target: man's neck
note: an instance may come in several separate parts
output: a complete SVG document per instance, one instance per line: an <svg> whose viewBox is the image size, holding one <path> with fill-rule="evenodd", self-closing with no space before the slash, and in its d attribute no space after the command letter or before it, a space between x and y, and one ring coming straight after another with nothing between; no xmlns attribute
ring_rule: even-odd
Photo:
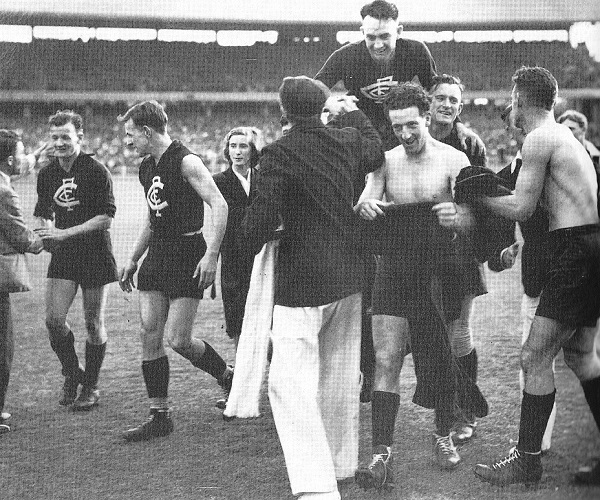
<svg viewBox="0 0 600 500"><path fill-rule="evenodd" d="M168 133L163 134L165 135L156 135L154 139L154 143L151 149L150 153L157 163L159 162L162 156L170 146L173 141L172 141Z"/></svg>
<svg viewBox="0 0 600 500"><path fill-rule="evenodd" d="M441 140L447 137L452 131L454 123L442 123L431 121L429 129L430 134L433 138L437 140Z"/></svg>
<svg viewBox="0 0 600 500"><path fill-rule="evenodd" d="M60 167L67 172L69 172L80 153L80 149L72 155L68 157L62 158L64 157L59 157L58 160Z"/></svg>
<svg viewBox="0 0 600 500"><path fill-rule="evenodd" d="M527 134L536 129L543 126L556 123L554 116L552 111L541 110L535 108L525 114L524 119L524 124L522 128L525 132Z"/></svg>

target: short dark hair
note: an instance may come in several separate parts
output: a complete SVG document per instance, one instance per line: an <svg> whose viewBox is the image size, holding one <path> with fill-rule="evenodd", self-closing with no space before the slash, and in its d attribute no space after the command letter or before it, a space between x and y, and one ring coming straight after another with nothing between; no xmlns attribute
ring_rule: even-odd
<svg viewBox="0 0 600 500"><path fill-rule="evenodd" d="M429 112L431 103L431 98L421 85L411 82L405 82L393 87L390 91L383 102L386 115L389 119L389 111L409 108L414 106L417 107L421 116Z"/></svg>
<svg viewBox="0 0 600 500"><path fill-rule="evenodd" d="M360 15L362 19L368 16L381 20L393 19L394 21L398 21L399 12L397 6L394 4L385 0L375 0L361 7Z"/></svg>
<svg viewBox="0 0 600 500"><path fill-rule="evenodd" d="M49 125L59 127L67 124L68 123L72 123L76 131L80 131L83 126L82 116L70 109L58 110L55 114L54 114L49 117L48 122Z"/></svg>
<svg viewBox="0 0 600 500"><path fill-rule="evenodd" d="M567 110L557 118L557 122L562 124L564 121L569 120L573 121L579 124L583 131L587 131L588 125L588 121L585 115L575 110Z"/></svg>
<svg viewBox="0 0 600 500"><path fill-rule="evenodd" d="M259 131L253 127L236 127L229 131L225 138L225 142L223 154L228 163L231 165L232 161L228 150L231 137L238 135L242 135L248 138L251 151L250 164L251 168L255 167L258 163L260 155L258 140L258 135Z"/></svg>
<svg viewBox="0 0 600 500"><path fill-rule="evenodd" d="M279 89L279 99L284 113L290 121L294 121L296 117L307 117L321 114L324 105L327 99L330 95L330 89L322 82L302 75L294 77L285 77Z"/></svg>
<svg viewBox="0 0 600 500"><path fill-rule="evenodd" d="M4 129L0 129L0 162L6 161L9 157L14 155L16 152L17 144L22 141L21 137L17 132L10 130Z"/></svg>
<svg viewBox="0 0 600 500"><path fill-rule="evenodd" d="M552 74L545 68L536 66L532 67L523 66L514 73L512 79L519 93L523 93L525 101L532 106L542 108L548 111L552 110L555 102L558 90L558 85L556 80Z"/></svg>
<svg viewBox="0 0 600 500"><path fill-rule="evenodd" d="M168 120L167 115L162 105L155 100L151 100L138 103L128 109L126 113L117 117L117 120L121 122L126 122L131 118L133 122L139 129L140 127L147 126L155 130L159 133L164 134L166 131Z"/></svg>
<svg viewBox="0 0 600 500"><path fill-rule="evenodd" d="M462 93L464 92L465 88L461 81L458 77L448 74L442 73L444 74L435 75L432 79L432 84L430 88L430 92L434 92L437 87L442 84L457 85Z"/></svg>

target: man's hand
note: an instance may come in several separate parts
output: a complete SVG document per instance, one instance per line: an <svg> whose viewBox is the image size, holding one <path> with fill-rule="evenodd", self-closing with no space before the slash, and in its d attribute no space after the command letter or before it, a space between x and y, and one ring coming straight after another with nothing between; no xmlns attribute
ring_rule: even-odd
<svg viewBox="0 0 600 500"><path fill-rule="evenodd" d="M504 269L512 268L517 258L519 250L519 242L515 242L514 244L509 247L504 249L501 253L501 261L503 265Z"/></svg>
<svg viewBox="0 0 600 500"><path fill-rule="evenodd" d="M218 254L214 256L212 255L205 254L199 262L194 273L193 277L195 278L199 276L200 280L198 286L201 289L205 289L209 287L214 281L216 277Z"/></svg>
<svg viewBox="0 0 600 500"><path fill-rule="evenodd" d="M458 212L457 205L453 202L443 202L433 206L432 210L436 215L438 217L438 221L441 226L452 230L456 229L458 216Z"/></svg>
<svg viewBox="0 0 600 500"><path fill-rule="evenodd" d="M119 275L119 284L122 290L129 293L136 287L133 281L133 277L138 268L137 263L130 259L124 267L120 270Z"/></svg>
<svg viewBox="0 0 600 500"><path fill-rule="evenodd" d="M367 199L355 205L354 210L360 217L366 220L373 220L380 216L385 216L385 212L381 208L393 205L393 202L384 202L380 200L376 199Z"/></svg>
<svg viewBox="0 0 600 500"><path fill-rule="evenodd" d="M349 95L335 96L331 95L327 100L323 108L323 113L329 113L329 121L351 111L354 111L358 109L356 102L359 100L354 96Z"/></svg>
<svg viewBox="0 0 600 500"><path fill-rule="evenodd" d="M462 148L467 149L467 139L471 137L471 141L470 156L483 156L486 154L486 150L485 145L478 135L473 132L462 123L458 122L460 123L456 123L457 134L460 140Z"/></svg>
<svg viewBox="0 0 600 500"><path fill-rule="evenodd" d="M35 228L34 231L42 240L43 246L46 251L51 253L59 246L61 242L66 240L70 236L70 232L66 229L58 229L53 226L46 226L48 227Z"/></svg>

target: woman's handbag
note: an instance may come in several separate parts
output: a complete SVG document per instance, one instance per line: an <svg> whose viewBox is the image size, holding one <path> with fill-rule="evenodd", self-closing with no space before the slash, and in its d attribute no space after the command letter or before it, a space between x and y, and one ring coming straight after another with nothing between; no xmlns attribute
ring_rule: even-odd
<svg viewBox="0 0 600 500"><path fill-rule="evenodd" d="M14 253L12 254L0 255L0 292L9 293L29 291L31 289L26 255L21 253Z"/></svg>

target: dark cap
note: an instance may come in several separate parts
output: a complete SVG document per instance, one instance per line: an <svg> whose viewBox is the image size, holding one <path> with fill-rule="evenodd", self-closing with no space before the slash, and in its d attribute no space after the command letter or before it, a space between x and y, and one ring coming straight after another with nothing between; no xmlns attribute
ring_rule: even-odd
<svg viewBox="0 0 600 500"><path fill-rule="evenodd" d="M279 89L279 96L282 107L286 114L294 116L307 116L320 115L326 100L330 96L330 92L326 85L320 81L312 79L306 76L285 77Z"/></svg>

